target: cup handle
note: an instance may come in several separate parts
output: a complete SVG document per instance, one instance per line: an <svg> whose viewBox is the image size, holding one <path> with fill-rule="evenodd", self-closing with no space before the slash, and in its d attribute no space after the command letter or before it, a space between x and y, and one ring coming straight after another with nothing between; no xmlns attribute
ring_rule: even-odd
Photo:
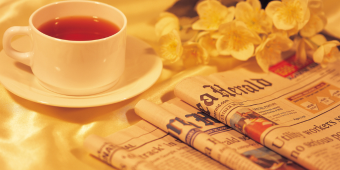
<svg viewBox="0 0 340 170"><path fill-rule="evenodd" d="M8 56L13 58L18 61L26 65L31 66L31 61L32 51L28 52L21 52L17 50L14 49L11 45L11 41L14 36L19 35L26 35L30 36L30 30L29 26L15 26L8 28L5 32L3 38L3 47L4 51Z"/></svg>

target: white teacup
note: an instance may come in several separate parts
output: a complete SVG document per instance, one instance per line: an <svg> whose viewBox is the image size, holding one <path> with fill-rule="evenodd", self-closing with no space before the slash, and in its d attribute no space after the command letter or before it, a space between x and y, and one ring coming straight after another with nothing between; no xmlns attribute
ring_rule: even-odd
<svg viewBox="0 0 340 170"><path fill-rule="evenodd" d="M54 3L41 7L32 14L29 19L29 26L15 26L10 28L4 33L3 42L3 48L6 54L20 62L31 67L33 73L44 87L55 92L67 95L90 95L104 91L116 84L123 73L125 66L126 32L127 20L124 14L119 10L109 5L97 2L89 1L63 1ZM37 28L48 21L60 17L67 17L69 16L93 16L107 20L117 25L120 29L117 33L108 37L100 39L85 41L72 41L55 38L42 33ZM28 52L20 52L12 48L11 41L13 37L20 34L24 34L30 36L33 44L33 50Z"/></svg>

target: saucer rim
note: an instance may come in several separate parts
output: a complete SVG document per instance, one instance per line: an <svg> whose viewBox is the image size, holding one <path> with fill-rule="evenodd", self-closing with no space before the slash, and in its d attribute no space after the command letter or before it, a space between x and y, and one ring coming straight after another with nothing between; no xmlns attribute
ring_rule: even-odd
<svg viewBox="0 0 340 170"><path fill-rule="evenodd" d="M149 71L142 76L135 80L132 84L124 85L122 88L129 85L130 89L126 90L118 94L109 90L97 94L84 96L69 96L60 94L44 89L44 92L51 94L57 95L60 97L54 96L50 96L42 94L30 89L32 87L32 81L36 81L36 79L31 72L30 74L33 78L29 85L25 83L29 89L21 89L17 87L11 86L12 84L5 79L11 79L11 77L4 77L3 74L4 69L0 69L0 81L4 88L17 96L33 102L51 106L71 108L83 108L101 106L120 102L134 97L140 94L151 87L158 79L160 76L162 71L163 65L161 60L156 54L152 54L145 58L148 63L153 63L148 65L153 70ZM128 41L132 42L130 49L137 44L145 48L152 48L150 45L144 42L137 38L127 35L127 51L129 47ZM0 67L10 63L12 65L16 63L16 61L5 54L3 50L0 53ZM19 45L25 45L25 42L29 39L26 37L20 37L12 43ZM129 58L133 59L136 57L140 57L140 55L134 55ZM136 84L140 83L143 82L143 86L136 86ZM131 93L125 97L121 97L121 95ZM4 57L9 57L6 59L2 58ZM20 82L16 83L20 85ZM27 40L22 40L26 38ZM137 64L136 66L141 66ZM30 95L34 94L34 96ZM7 60L4 62L2 61ZM25 91L28 90L29 92Z"/></svg>

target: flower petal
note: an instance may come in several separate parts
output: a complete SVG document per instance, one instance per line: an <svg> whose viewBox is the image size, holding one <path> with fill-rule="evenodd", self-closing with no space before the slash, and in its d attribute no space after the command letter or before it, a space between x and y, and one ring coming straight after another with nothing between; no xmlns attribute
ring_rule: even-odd
<svg viewBox="0 0 340 170"><path fill-rule="evenodd" d="M255 53L257 53L263 50L268 42L269 42L269 40L271 39L267 38L256 48Z"/></svg>
<svg viewBox="0 0 340 170"><path fill-rule="evenodd" d="M255 11L260 10L261 10L262 6L261 8L261 2L258 0L249 0L245 1L248 2L252 7Z"/></svg>
<svg viewBox="0 0 340 170"><path fill-rule="evenodd" d="M323 61L324 55L324 48L325 47L321 46L314 52L313 57L314 62L319 63L321 63Z"/></svg>
<svg viewBox="0 0 340 170"><path fill-rule="evenodd" d="M209 56L205 49L199 44L197 43L191 43L183 45L183 63L186 68L194 66L198 64L208 64L209 60Z"/></svg>
<svg viewBox="0 0 340 170"><path fill-rule="evenodd" d="M292 48L293 44L293 41L287 36L283 34L276 34L277 42L276 42L278 46L278 50L282 51L286 51Z"/></svg>
<svg viewBox="0 0 340 170"><path fill-rule="evenodd" d="M303 10L303 11L308 9L308 4L310 0L294 0L294 2L299 2L301 6L301 10ZM283 0L283 1L287 1L287 0ZM288 0L288 1L292 1L290 0Z"/></svg>
<svg viewBox="0 0 340 170"><path fill-rule="evenodd" d="M160 19L158 21L155 25L155 31L157 36L160 37L171 32L171 31L175 29L175 30L179 30L179 19L173 14L166 12L165 12L160 15Z"/></svg>
<svg viewBox="0 0 340 170"><path fill-rule="evenodd" d="M219 2L220 1L214 0L208 0L204 1L201 1L197 6L197 12L200 17L202 16L206 16L207 12L209 14L211 14L211 12L220 12L224 13L221 15L227 15L227 7L226 7ZM211 11L214 10L216 11Z"/></svg>
<svg viewBox="0 0 340 170"><path fill-rule="evenodd" d="M268 36L257 48L255 54L257 62L262 69L266 72L268 72L268 70L269 66L278 62L281 60L281 52L289 49L292 47L293 43L284 33L276 32L278 33L273 33Z"/></svg>
<svg viewBox="0 0 340 170"><path fill-rule="evenodd" d="M249 42L246 46L238 51L235 50L231 50L231 55L235 58L242 61L246 61L247 60L253 55L254 51L254 45L250 43Z"/></svg>
<svg viewBox="0 0 340 170"><path fill-rule="evenodd" d="M297 44L296 56L297 60L301 63L305 63L307 60L307 56L306 51L305 42L303 38L302 37L299 41L298 46Z"/></svg>
<svg viewBox="0 0 340 170"><path fill-rule="evenodd" d="M324 26L325 26L327 21L325 16L324 15L320 15L312 14L310 19L309 21L300 31L301 36L308 37L310 37L314 35L323 30Z"/></svg>
<svg viewBox="0 0 340 170"><path fill-rule="evenodd" d="M335 40L331 41L330 41L324 44L323 47L324 45L324 50L325 54L331 53L330 52L332 49L333 48L339 45L340 44L339 41Z"/></svg>
<svg viewBox="0 0 340 170"><path fill-rule="evenodd" d="M261 38L254 32L248 29L245 24L241 21L233 21L233 22L222 24L219 29L219 31L223 36L217 39L216 46L217 50L223 55L228 55L232 53L233 52L235 58L243 60L247 60L253 54L254 50L254 44L258 44L261 42Z"/></svg>
<svg viewBox="0 0 340 170"><path fill-rule="evenodd" d="M231 51L229 49L229 41L225 36L221 36L221 37L217 39L216 43L216 47L218 51L221 55L230 55L231 53Z"/></svg>
<svg viewBox="0 0 340 170"><path fill-rule="evenodd" d="M273 16L273 23L278 29L287 30L293 29L297 23L296 20L289 20L285 19L287 20L282 19L282 14L280 13L275 13Z"/></svg>
<svg viewBox="0 0 340 170"><path fill-rule="evenodd" d="M310 16L311 14L309 9L308 8L304 14L303 19L303 20L299 22L297 22L298 26L298 28L299 30L305 26L308 22L310 18Z"/></svg>
<svg viewBox="0 0 340 170"><path fill-rule="evenodd" d="M248 1L244 2L244 1L239 2L236 6L235 19L244 22L247 27L258 34L266 34L271 31L272 25L272 20L266 14L264 10L260 9L257 8L259 7L254 7L251 5L253 5L257 6L256 3L261 3L257 0L250 0L253 4L249 3Z"/></svg>
<svg viewBox="0 0 340 170"><path fill-rule="evenodd" d="M283 5L282 6L282 2L278 1L272 1L268 3L266 9L265 7L265 11L268 16L269 17L271 17L272 18L276 12L279 7L280 9Z"/></svg>
<svg viewBox="0 0 340 170"><path fill-rule="evenodd" d="M317 34L309 38L310 42L309 40L307 44L310 46L308 47L314 48L316 46L320 46L326 43L327 41L326 37L324 35L320 34ZM314 44L311 44L312 43Z"/></svg>
<svg viewBox="0 0 340 170"><path fill-rule="evenodd" d="M214 0L210 1L201 1L197 6L197 12L200 18L199 20L195 22L192 26L193 29L198 30L217 30L220 24L224 23L228 14L228 8L223 5L218 1Z"/></svg>
<svg viewBox="0 0 340 170"><path fill-rule="evenodd" d="M267 73L268 71L269 73L269 66L270 66L267 59L266 61L265 58L265 57L263 53L257 53L256 56L256 60L258 64L263 71Z"/></svg>
<svg viewBox="0 0 340 170"><path fill-rule="evenodd" d="M191 18L185 17L181 17L179 20L180 26L181 28L179 32L180 33L181 41L184 42L190 41L195 39L196 35L198 34L198 30L193 30L192 27L192 23L196 21L199 18L197 17Z"/></svg>
<svg viewBox="0 0 340 170"><path fill-rule="evenodd" d="M323 7L322 0L309 0L308 5L308 6L311 11L311 13L316 13L314 14L321 12L323 12Z"/></svg>
<svg viewBox="0 0 340 170"><path fill-rule="evenodd" d="M235 23L233 22L227 22L229 23L225 23L220 25L218 30L219 32L219 33L223 34L227 34L231 32L231 30L235 29Z"/></svg>
<svg viewBox="0 0 340 170"><path fill-rule="evenodd" d="M266 9L266 13L270 16L272 16L273 22L275 27L279 29L285 30L289 30L295 28L293 27L298 26L298 29L300 29L308 22L310 15L310 13L307 4L308 6L308 0L282 0L281 7L278 1L275 2L277 3L269 3Z"/></svg>
<svg viewBox="0 0 340 170"><path fill-rule="evenodd" d="M234 25L231 28L240 32L242 32L242 37L239 38L243 38L248 40L246 41L250 41L250 42L255 44L259 44L261 43L261 39L259 35L254 31L250 30L244 22L240 21L236 21L230 24Z"/></svg>
<svg viewBox="0 0 340 170"><path fill-rule="evenodd" d="M264 72L268 72L269 71L269 67L274 64L280 61L281 59L281 51L275 50L270 52L266 51L262 51L258 53L256 53L256 59L258 64Z"/></svg>
<svg viewBox="0 0 340 170"><path fill-rule="evenodd" d="M174 30L169 33L170 34L163 35L160 39L160 56L163 60L165 62L173 63L179 60L181 57L183 50L182 43L181 45L181 40L179 36L178 31Z"/></svg>
<svg viewBox="0 0 340 170"><path fill-rule="evenodd" d="M233 7L229 7L228 9L228 13L223 23L229 22L233 20L235 16L235 11L236 13L235 8L236 7L231 6Z"/></svg>
<svg viewBox="0 0 340 170"><path fill-rule="evenodd" d="M217 57L219 54L216 48L216 41L217 39L212 37L212 35L208 32L203 32L198 35L198 43L207 51L209 55L213 57Z"/></svg>
<svg viewBox="0 0 340 170"><path fill-rule="evenodd" d="M244 21L253 19L252 18L252 16L251 16L254 12L252 7L249 3L242 1L238 3L237 3L235 11L235 18L238 20Z"/></svg>

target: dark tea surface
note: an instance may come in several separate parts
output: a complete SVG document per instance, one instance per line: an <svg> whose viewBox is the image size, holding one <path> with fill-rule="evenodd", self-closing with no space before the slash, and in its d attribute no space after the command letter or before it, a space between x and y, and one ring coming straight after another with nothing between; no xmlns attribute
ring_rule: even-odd
<svg viewBox="0 0 340 170"><path fill-rule="evenodd" d="M41 25L38 30L47 35L60 39L76 41L81 41L94 40L104 38L112 35L116 33L121 29L113 23L103 19L97 17L83 16L73 16L67 17L57 18L49 21Z"/></svg>

